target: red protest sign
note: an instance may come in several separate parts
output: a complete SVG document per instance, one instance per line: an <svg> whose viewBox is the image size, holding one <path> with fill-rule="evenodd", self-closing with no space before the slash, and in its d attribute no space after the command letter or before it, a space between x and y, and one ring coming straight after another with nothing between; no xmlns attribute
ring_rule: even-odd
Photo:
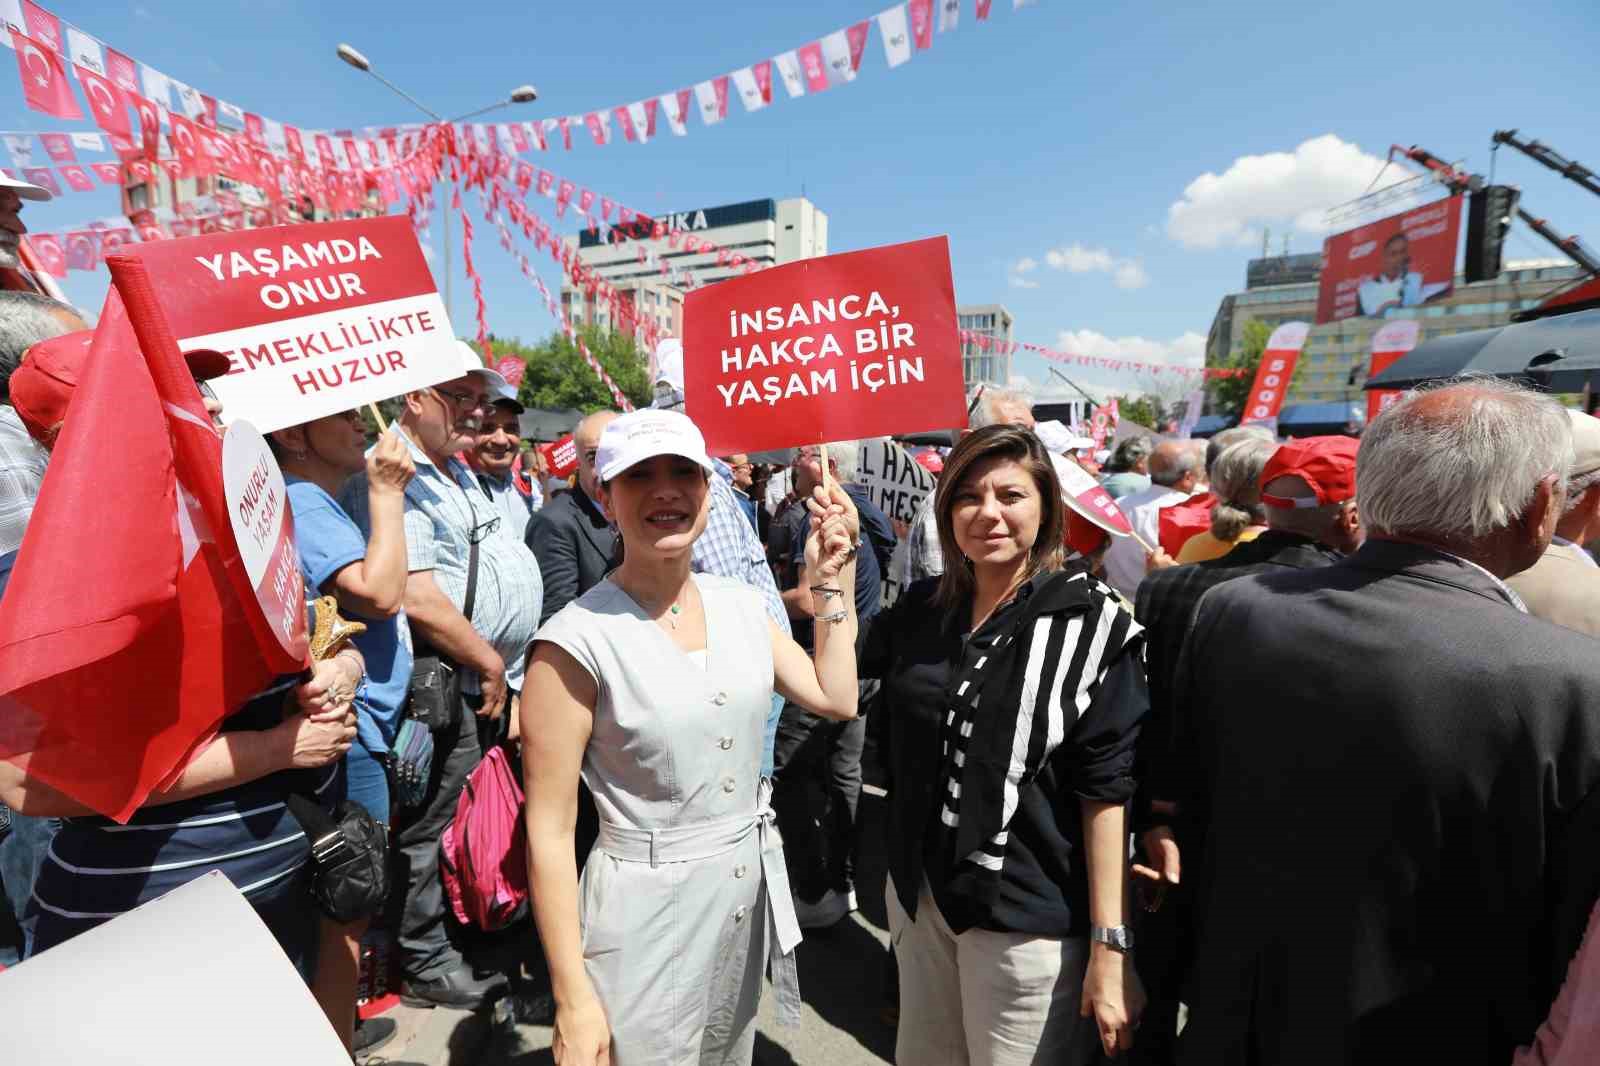
<svg viewBox="0 0 1600 1066"><path fill-rule="evenodd" d="M139 251L171 328L183 349L213 348L227 355L233 364L228 374L211 382L229 420L243 417L263 433L333 414L459 376L463 372L459 348L408 218L400 216L221 232L141 246Z"/></svg>
<svg viewBox="0 0 1600 1066"><path fill-rule="evenodd" d="M1310 327L1305 322L1289 322L1278 326L1270 336L1257 369L1241 423L1260 422L1275 429L1278 415L1291 382L1299 355L1305 343Z"/></svg>
<svg viewBox="0 0 1600 1066"><path fill-rule="evenodd" d="M961 361L947 238L936 238L801 261L725 281L689 293L684 302L685 409L702 431L711 454L767 450L816 442L965 427L966 422Z"/></svg>
<svg viewBox="0 0 1600 1066"><path fill-rule="evenodd" d="M578 459L575 441L571 434L554 442L540 445L539 449L544 457L549 477L564 478L576 470Z"/></svg>

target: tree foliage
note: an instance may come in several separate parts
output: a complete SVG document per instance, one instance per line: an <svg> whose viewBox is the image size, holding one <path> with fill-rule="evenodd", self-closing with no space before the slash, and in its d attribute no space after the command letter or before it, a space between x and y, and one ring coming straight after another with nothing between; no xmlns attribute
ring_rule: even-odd
<svg viewBox="0 0 1600 1066"><path fill-rule="evenodd" d="M1261 357L1272 331L1270 326L1258 319L1250 319L1243 324L1241 348L1236 352L1230 352L1219 361L1209 364L1218 368L1245 370L1244 374L1229 378L1212 378L1208 384L1209 410L1215 414L1225 414L1236 418L1242 413Z"/></svg>
<svg viewBox="0 0 1600 1066"><path fill-rule="evenodd" d="M1163 424L1169 420L1167 406L1159 397L1146 394L1135 398L1121 397L1118 402L1119 417L1136 423L1159 432Z"/></svg>
<svg viewBox="0 0 1600 1066"><path fill-rule="evenodd" d="M576 409L585 413L617 407L608 389L586 362L576 346L562 331L558 331L531 345L515 339L490 336L494 362L510 357L522 360L527 368L518 395L524 406L551 409ZM590 325L577 327L586 347L635 406L648 407L652 396L646 359L630 335Z"/></svg>

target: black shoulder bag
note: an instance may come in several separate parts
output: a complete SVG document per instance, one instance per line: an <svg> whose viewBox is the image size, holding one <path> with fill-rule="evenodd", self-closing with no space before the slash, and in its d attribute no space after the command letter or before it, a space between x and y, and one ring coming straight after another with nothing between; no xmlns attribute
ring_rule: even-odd
<svg viewBox="0 0 1600 1066"><path fill-rule="evenodd" d="M388 833L363 806L351 800L342 801L331 816L313 798L297 792L286 797L289 809L304 829L310 842L310 861L313 871L312 893L324 915L342 924L376 916L383 909L389 890Z"/></svg>
<svg viewBox="0 0 1600 1066"><path fill-rule="evenodd" d="M414 659L409 687L407 714L435 733L453 726L459 718L461 706L461 686L457 664L434 649L420 647ZM468 574L463 613L470 623L473 614L479 565L479 546L475 537L470 546Z"/></svg>

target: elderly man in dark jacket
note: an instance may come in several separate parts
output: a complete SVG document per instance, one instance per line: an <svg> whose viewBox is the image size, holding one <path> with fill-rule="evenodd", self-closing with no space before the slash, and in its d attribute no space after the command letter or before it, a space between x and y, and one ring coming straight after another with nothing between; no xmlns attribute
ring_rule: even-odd
<svg viewBox="0 0 1600 1066"><path fill-rule="evenodd" d="M1369 541L1334 566L1229 581L1203 596L1174 684L1184 703L1178 742L1190 771L1177 803L1194 834L1195 955L1185 997L1189 1012L1179 1062L1299 1066L1390 1063L1504 1064L1541 1022L1594 899L1595 829L1590 798L1600 780L1600 663L1592 639L1528 615L1503 580L1541 557L1561 513L1572 446L1568 416L1552 399L1503 383L1475 379L1407 396L1373 422L1359 447L1357 498Z"/></svg>
<svg viewBox="0 0 1600 1066"><path fill-rule="evenodd" d="M563 607L601 581L611 567L618 537L598 505L598 483L595 468L595 455L601 433L607 423L618 416L616 412L602 411L586 416L574 430L574 443L578 457L577 486L557 493L527 522L525 541L538 560L544 582L545 596L540 621L541 625Z"/></svg>

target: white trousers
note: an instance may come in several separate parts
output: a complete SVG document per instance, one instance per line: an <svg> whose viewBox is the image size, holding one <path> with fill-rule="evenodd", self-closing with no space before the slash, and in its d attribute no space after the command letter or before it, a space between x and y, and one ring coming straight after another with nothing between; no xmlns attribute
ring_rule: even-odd
<svg viewBox="0 0 1600 1066"><path fill-rule="evenodd" d="M895 1058L899 1066L1076 1066L1092 1062L1097 1042L1094 1020L1079 1017L1081 992L1088 959L1086 938L1059 939L973 929L955 935L942 916L924 880L920 888L916 920L910 920L899 903L891 877L886 889L889 926L899 972L900 1006Z"/></svg>

